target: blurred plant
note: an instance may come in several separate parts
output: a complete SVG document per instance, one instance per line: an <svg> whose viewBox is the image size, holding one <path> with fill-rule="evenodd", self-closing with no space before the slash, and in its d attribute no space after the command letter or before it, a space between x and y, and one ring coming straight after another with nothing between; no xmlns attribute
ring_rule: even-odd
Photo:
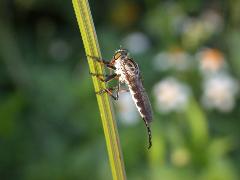
<svg viewBox="0 0 240 180"><path fill-rule="evenodd" d="M110 57L110 53L121 45L129 49L136 57L143 72L146 89L153 89L153 99L155 103L154 121L152 125L153 137L153 148L148 152L144 147L143 126L120 128L125 162L128 174L128 179L199 180L239 180L240 159L239 136L239 96L240 87L239 83L240 71L240 32L239 28L240 16L240 1L203 1L199 0L191 1L146 1L94 1L92 14L95 18L96 28L104 57ZM78 37L79 33L75 27L76 23L71 4L55 0L47 2L34 0L26 1L17 0L15 1L0 1L0 126L0 179L24 179L29 180L36 179L111 179L111 174L104 143L98 109L88 73L87 62L79 59L84 56L84 49ZM139 116L133 112L137 109L130 103L129 93L122 93L116 105L119 115L120 123L130 126L138 122ZM168 82L170 78L178 84L177 88ZM178 85L186 87L188 93L180 89ZM88 21L88 16L84 15L84 20ZM166 81L164 87L159 88ZM184 80L184 85L180 80Z"/></svg>
<svg viewBox="0 0 240 180"><path fill-rule="evenodd" d="M123 1L119 1L112 3L112 8L108 9L110 10L110 17L111 21L115 24L117 28L121 28L121 29L132 25L139 17L140 13L141 13L140 10L139 4L134 2L135 1L127 1L121 2Z"/></svg>
<svg viewBox="0 0 240 180"><path fill-rule="evenodd" d="M204 27L206 30L207 34L212 35L217 34L215 33L220 33L223 29L224 22L223 18L220 13L216 10L212 9L208 9L204 11L203 12L200 17L200 18L202 21L204 25Z"/></svg>
<svg viewBox="0 0 240 180"><path fill-rule="evenodd" d="M187 148L181 147L183 148L177 148L172 152L170 157L171 161L173 164L174 165L179 167L186 166L188 164L189 164L191 158L190 155L191 157L189 150Z"/></svg>
<svg viewBox="0 0 240 180"><path fill-rule="evenodd" d="M156 84L155 85L153 91L156 98L156 106L159 111L163 113L169 113L175 111L180 111L185 109L188 103L190 92L190 90L188 86L180 82L174 78L172 77L168 77L161 81Z"/></svg>
<svg viewBox="0 0 240 180"><path fill-rule="evenodd" d="M54 41L50 43L49 49L49 53L51 57L57 61L62 61L69 58L70 54L72 50L67 41L66 41L62 39L58 39L54 40Z"/></svg>
<svg viewBox="0 0 240 180"><path fill-rule="evenodd" d="M186 17L183 23L182 30L182 42L185 48L194 49L198 47L204 43L212 36L222 31L223 26L223 22L222 18L219 13L213 10L208 10L204 12L198 17Z"/></svg>
<svg viewBox="0 0 240 180"><path fill-rule="evenodd" d="M175 38L181 33L182 25L186 15L181 6L177 3L170 2L167 2L163 3L157 3L156 6L152 7L150 11L146 14L144 22L144 27L149 34L153 36L156 40L160 40L163 44L167 44L167 45L172 43L175 42Z"/></svg>

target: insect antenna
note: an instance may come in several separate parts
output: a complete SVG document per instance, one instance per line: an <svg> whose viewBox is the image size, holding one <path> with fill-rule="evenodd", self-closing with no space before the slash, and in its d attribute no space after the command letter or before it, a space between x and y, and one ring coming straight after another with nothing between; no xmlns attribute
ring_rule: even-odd
<svg viewBox="0 0 240 180"><path fill-rule="evenodd" d="M149 144L148 149L150 149L152 145L152 136L150 127L147 121L148 120L143 119L146 127L147 129L148 134L148 138Z"/></svg>

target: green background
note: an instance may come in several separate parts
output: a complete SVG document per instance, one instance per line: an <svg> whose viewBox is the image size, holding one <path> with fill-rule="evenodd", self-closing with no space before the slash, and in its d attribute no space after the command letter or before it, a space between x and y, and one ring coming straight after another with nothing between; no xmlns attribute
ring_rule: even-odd
<svg viewBox="0 0 240 180"><path fill-rule="evenodd" d="M153 138L153 146L151 150L147 150L147 137L145 128L138 115L139 123L128 125L121 123L121 116L117 116L120 137L128 179L143 179L184 180L188 179L211 180L234 180L240 178L240 152L239 141L240 113L239 98L235 96L235 107L229 112L222 112L216 109L210 110L205 108L201 102L203 76L196 66L184 71L173 69L165 71L155 71L153 67L153 60L157 53L174 48L178 48L187 53L194 55L205 47L218 49L224 56L228 65L228 71L235 79L239 79L240 73L240 4L238 0L222 1L203 1L199 0L167 1L150 0L112 1L97 1L90 0L90 5L103 57L110 60L114 51L124 44L124 38L133 32L143 32L150 42L150 46L141 53L131 54L139 64L144 80L144 84L151 100L154 111L154 120L152 124ZM103 179L111 179L111 175L99 112L94 91L82 42L71 1L43 0L2 0L0 4L0 179L4 180ZM155 84L168 76L175 77L193 89L188 108L180 112L161 113L156 106L156 98L152 92ZM210 33L200 26L196 31L190 29L188 34L174 29L172 25L180 17L198 19L203 13L210 9L216 10L222 19L221 29ZM115 111L118 114L117 107Z"/></svg>

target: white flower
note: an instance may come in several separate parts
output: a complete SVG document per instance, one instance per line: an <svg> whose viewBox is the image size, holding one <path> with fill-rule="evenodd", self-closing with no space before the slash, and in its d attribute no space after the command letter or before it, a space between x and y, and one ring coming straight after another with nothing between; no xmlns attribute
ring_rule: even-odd
<svg viewBox="0 0 240 180"><path fill-rule="evenodd" d="M192 60L190 55L186 52L180 49L174 49L170 51L161 52L157 54L154 58L153 62L153 66L156 70L165 71L171 69L175 69L181 71L187 70L192 64Z"/></svg>
<svg viewBox="0 0 240 180"><path fill-rule="evenodd" d="M123 124L130 125L136 124L139 120L140 116L139 117L138 112L130 93L120 93L119 98L119 100L117 102L117 108L120 119Z"/></svg>
<svg viewBox="0 0 240 180"><path fill-rule="evenodd" d="M224 56L222 52L216 49L207 48L202 50L196 54L196 58L197 58L199 62L199 66L200 70L203 74L203 75L208 76L212 74L217 73L226 68L226 62Z"/></svg>
<svg viewBox="0 0 240 180"><path fill-rule="evenodd" d="M227 112L231 111L234 107L235 103L235 98L237 94L239 89L239 85L238 83L235 79L228 75L223 73L221 74L216 74L207 79L204 83L204 92L202 98L203 104L204 104L206 108L211 109L215 108L223 112Z"/></svg>
<svg viewBox="0 0 240 180"><path fill-rule="evenodd" d="M190 90L187 86L181 83L174 78L170 77L161 81L154 86L154 94L156 98L156 104L159 111L164 113L168 113L172 111L180 111L185 109L187 105L189 100Z"/></svg>
<svg viewBox="0 0 240 180"><path fill-rule="evenodd" d="M144 34L140 32L135 32L128 35L128 36L123 39L124 48L125 46L131 53L140 54L145 52L146 51L150 48L150 41L148 37Z"/></svg>

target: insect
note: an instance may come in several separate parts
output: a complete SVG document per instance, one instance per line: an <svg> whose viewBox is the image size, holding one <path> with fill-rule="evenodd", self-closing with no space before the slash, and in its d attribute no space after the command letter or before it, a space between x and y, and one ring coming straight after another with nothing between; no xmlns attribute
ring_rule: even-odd
<svg viewBox="0 0 240 180"><path fill-rule="evenodd" d="M92 75L97 77L100 80L104 82L108 82L114 79L119 79L117 87L103 89L96 93L99 94L108 93L114 100L118 100L120 91L130 91L133 101L134 101L140 115L143 119L148 133L148 139L149 143L148 150L152 145L152 138L150 126L150 122L152 121L152 110L150 102L147 94L143 86L140 71L138 65L133 59L128 56L128 51L125 49L120 48L120 49L116 51L113 57L110 61L103 60L96 57L90 56L89 57L97 61L102 64L103 64L108 68L114 71L114 73L110 75L105 76L98 74L91 73ZM125 84L128 86L128 90L120 90L120 88L121 84ZM114 95L114 90L116 95L115 97Z"/></svg>

